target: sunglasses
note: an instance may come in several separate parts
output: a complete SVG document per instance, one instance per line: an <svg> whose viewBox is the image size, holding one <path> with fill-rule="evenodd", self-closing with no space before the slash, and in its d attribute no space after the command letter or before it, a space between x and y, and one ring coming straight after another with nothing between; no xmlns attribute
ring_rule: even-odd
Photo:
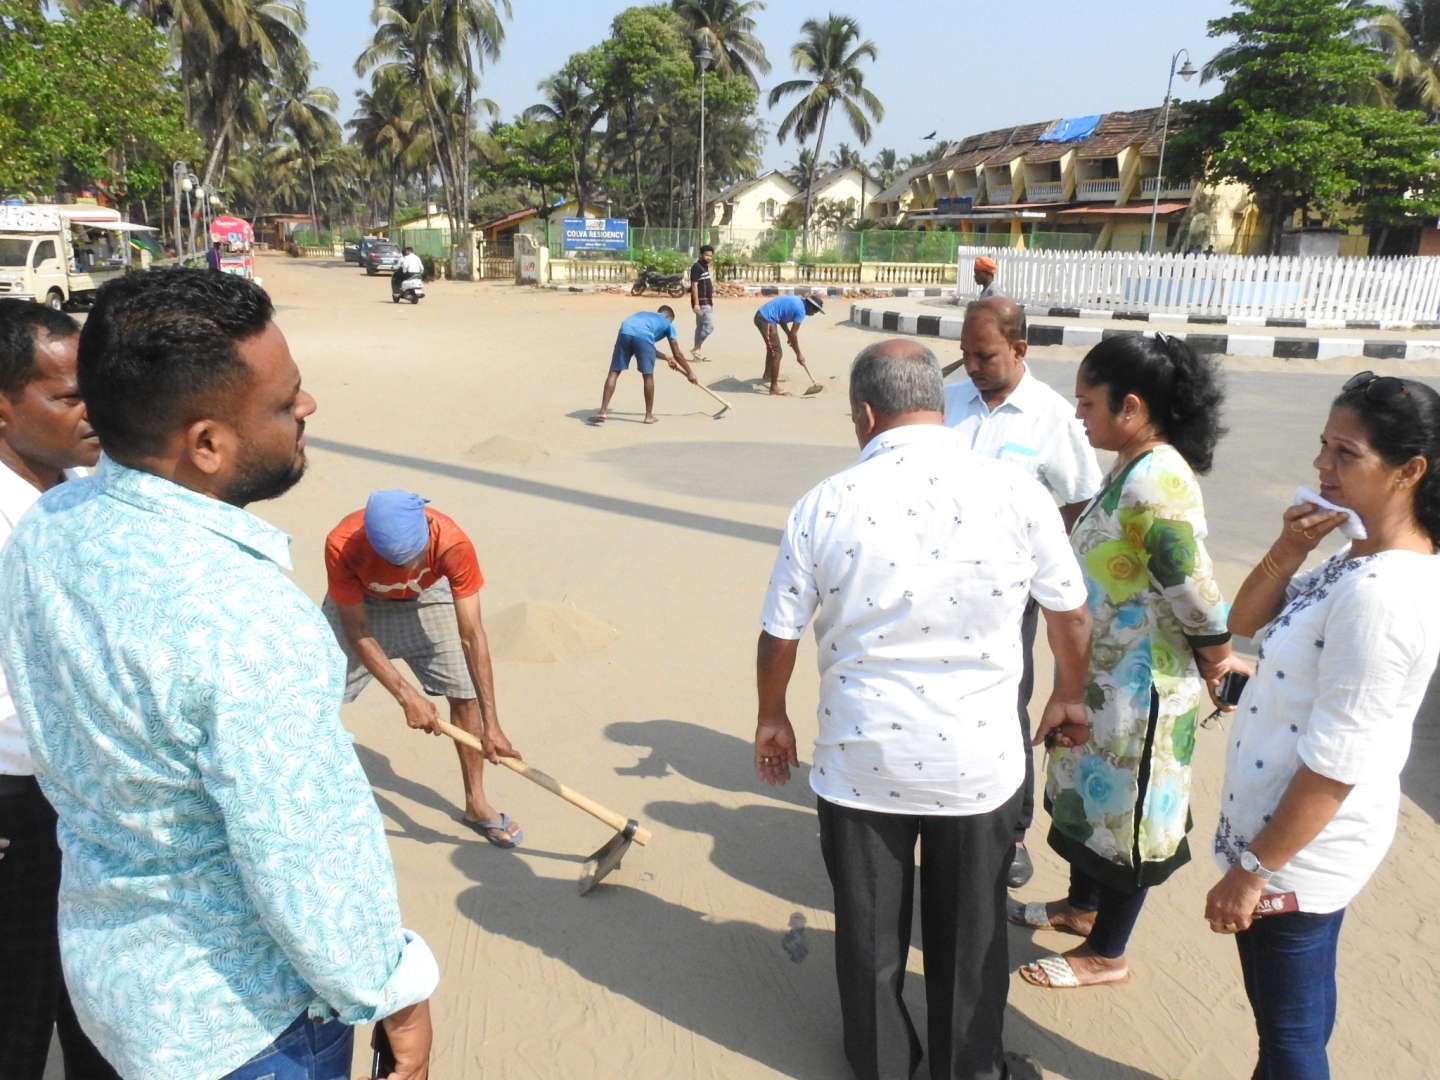
<svg viewBox="0 0 1440 1080"><path fill-rule="evenodd" d="M1367 400L1379 403L1388 403L1403 394L1409 394L1409 388L1404 379L1396 377L1378 376L1372 371L1363 371L1350 379L1342 386L1342 392L1346 393L1363 389Z"/></svg>

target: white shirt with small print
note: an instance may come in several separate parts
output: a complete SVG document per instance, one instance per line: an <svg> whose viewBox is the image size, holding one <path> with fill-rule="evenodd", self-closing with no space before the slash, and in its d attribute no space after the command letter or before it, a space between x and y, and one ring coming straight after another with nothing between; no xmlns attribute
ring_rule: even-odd
<svg viewBox="0 0 1440 1080"><path fill-rule="evenodd" d="M957 430L970 448L983 456L1013 462L1043 484L1064 505L1086 502L1101 490L1103 473L1070 401L1032 374L1027 365L1022 378L1004 402L992 411L969 378L946 386L945 425Z"/></svg>
<svg viewBox="0 0 1440 1080"><path fill-rule="evenodd" d="M1019 624L1029 596L1051 610L1072 610L1086 603L1083 579L1052 498L1020 469L972 453L956 433L939 425L909 425L886 431L866 445L857 464L821 483L798 502L790 516L765 599L761 628L776 638L798 640L814 617L820 676L819 727L810 779L817 795L841 806L882 812L964 816L998 809L1023 781L1025 755L1015 718L1022 659Z"/></svg>
<svg viewBox="0 0 1440 1080"><path fill-rule="evenodd" d="M1227 870L1269 822L1302 764L1319 775L1353 787L1325 828L1267 881L1265 893L1295 893L1300 911L1322 915L1346 907L1373 875L1394 840L1401 798L1400 777L1410 751L1413 725L1440 655L1440 556L1394 550L1351 559L1348 547L1319 566L1292 577L1281 612L1259 635L1259 661L1241 696L1230 733L1214 851L1216 865Z"/></svg>
<svg viewBox="0 0 1440 1080"><path fill-rule="evenodd" d="M34 769L21 724L3 672L0 669L0 775L33 775ZM7 466L0 464L0 548L8 540L18 522L43 493ZM66 480L87 475L88 469L78 468L63 471Z"/></svg>

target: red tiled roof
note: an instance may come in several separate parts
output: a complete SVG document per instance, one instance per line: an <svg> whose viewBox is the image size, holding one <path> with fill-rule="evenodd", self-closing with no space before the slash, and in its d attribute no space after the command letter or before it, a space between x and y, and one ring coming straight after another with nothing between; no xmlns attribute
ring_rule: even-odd
<svg viewBox="0 0 1440 1080"><path fill-rule="evenodd" d="M1153 203L1148 203L1119 206L1104 204L1068 208L1059 211L1059 215L1070 215L1093 214L1114 216L1145 215L1152 213ZM1189 202L1163 201L1158 204L1158 214L1163 215L1186 210L1191 206Z"/></svg>

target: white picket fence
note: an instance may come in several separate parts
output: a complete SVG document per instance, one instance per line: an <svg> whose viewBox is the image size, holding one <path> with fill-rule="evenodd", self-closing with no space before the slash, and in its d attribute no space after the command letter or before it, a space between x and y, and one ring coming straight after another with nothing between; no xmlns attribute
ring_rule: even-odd
<svg viewBox="0 0 1440 1080"><path fill-rule="evenodd" d="M971 247L958 249L960 301L978 295L971 270L975 257L988 256L998 262L996 289L1024 304L1055 307L1173 314L1346 321L1423 322L1440 320L1440 257L1360 258L1219 256L1030 250L1001 247Z"/></svg>

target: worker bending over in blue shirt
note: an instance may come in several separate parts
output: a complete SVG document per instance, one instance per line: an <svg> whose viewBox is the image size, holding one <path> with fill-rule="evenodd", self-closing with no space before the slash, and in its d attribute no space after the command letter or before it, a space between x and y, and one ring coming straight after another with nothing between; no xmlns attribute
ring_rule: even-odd
<svg viewBox="0 0 1440 1080"><path fill-rule="evenodd" d="M682 372L692 384L698 381L680 349L674 324L675 311L666 304L655 312L638 312L622 322L612 355L611 366L604 385L601 409L588 421L593 424L603 423L607 419L609 407L621 372L627 370L631 359L635 359L637 367L643 378L645 406L644 424L655 423L653 373L657 354L656 343L668 338L672 356L665 359L671 368Z"/></svg>
<svg viewBox="0 0 1440 1080"><path fill-rule="evenodd" d="M817 296L801 296L788 295L777 297L769 301L758 310L754 322L765 342L766 352L763 380L769 382L769 391L773 396L786 394L778 388L779 373L783 350L780 332L782 328L799 362L804 366L804 360L799 343L799 328L807 314L823 314L823 299Z"/></svg>

